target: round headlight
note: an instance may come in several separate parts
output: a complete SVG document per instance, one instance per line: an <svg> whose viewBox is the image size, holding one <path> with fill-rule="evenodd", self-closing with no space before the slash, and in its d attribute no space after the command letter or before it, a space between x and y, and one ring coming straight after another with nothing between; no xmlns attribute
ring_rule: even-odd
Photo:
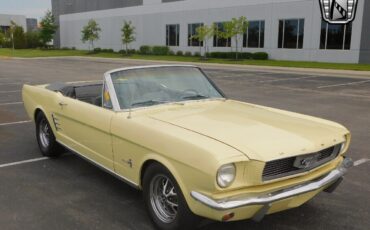
<svg viewBox="0 0 370 230"><path fill-rule="evenodd" d="M232 182L234 181L236 173L236 169L234 164L227 164L220 167L217 173L217 182L220 187L225 188L231 185Z"/></svg>

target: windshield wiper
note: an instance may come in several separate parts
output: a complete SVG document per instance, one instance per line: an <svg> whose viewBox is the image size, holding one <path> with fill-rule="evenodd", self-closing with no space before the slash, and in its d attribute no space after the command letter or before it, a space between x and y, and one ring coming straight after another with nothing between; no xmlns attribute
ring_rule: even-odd
<svg viewBox="0 0 370 230"><path fill-rule="evenodd" d="M168 103L168 101L153 100L149 100L147 101L136 102L130 105L132 106L130 107L135 106L149 106L161 104Z"/></svg>
<svg viewBox="0 0 370 230"><path fill-rule="evenodd" d="M186 96L182 97L182 99L189 100L206 99L210 97L209 96L201 95L203 94L195 94L197 95Z"/></svg>

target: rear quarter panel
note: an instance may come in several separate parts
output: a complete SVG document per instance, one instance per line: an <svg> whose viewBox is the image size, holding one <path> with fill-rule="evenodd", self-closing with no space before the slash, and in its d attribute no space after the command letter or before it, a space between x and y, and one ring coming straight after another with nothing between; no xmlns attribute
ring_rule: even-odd
<svg viewBox="0 0 370 230"><path fill-rule="evenodd" d="M24 105L26 111L29 117L33 121L35 121L35 113L37 109L40 109L46 116L49 122L51 121L51 112L57 105L59 93L46 89L44 85L33 86L29 85L24 85L22 91L22 98ZM54 132L55 127L51 126Z"/></svg>

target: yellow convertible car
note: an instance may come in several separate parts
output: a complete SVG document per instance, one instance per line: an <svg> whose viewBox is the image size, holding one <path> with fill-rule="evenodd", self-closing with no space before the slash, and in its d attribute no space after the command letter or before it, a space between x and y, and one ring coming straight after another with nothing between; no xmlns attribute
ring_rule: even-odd
<svg viewBox="0 0 370 230"><path fill-rule="evenodd" d="M138 189L142 190L146 207L155 226L160 229L188 229L194 226L195 221L203 217L219 221L233 221L245 219L261 220L265 215L300 206L322 191L332 192L340 183L343 176L353 164L352 160L344 156L349 146L350 134L346 128L334 122L286 111L228 99L203 71L195 66L179 65L162 65L117 69L105 73L103 82L58 83L34 86L24 85L22 93L25 109L36 125L36 136L42 154L51 157L58 157L65 147Z"/></svg>

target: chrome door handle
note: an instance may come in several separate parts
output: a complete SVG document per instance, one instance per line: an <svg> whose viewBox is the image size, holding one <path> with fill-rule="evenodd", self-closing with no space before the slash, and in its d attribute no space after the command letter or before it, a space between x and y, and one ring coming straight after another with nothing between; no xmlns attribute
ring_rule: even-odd
<svg viewBox="0 0 370 230"><path fill-rule="evenodd" d="M61 107L69 105L68 104L63 102L59 102L59 104Z"/></svg>

